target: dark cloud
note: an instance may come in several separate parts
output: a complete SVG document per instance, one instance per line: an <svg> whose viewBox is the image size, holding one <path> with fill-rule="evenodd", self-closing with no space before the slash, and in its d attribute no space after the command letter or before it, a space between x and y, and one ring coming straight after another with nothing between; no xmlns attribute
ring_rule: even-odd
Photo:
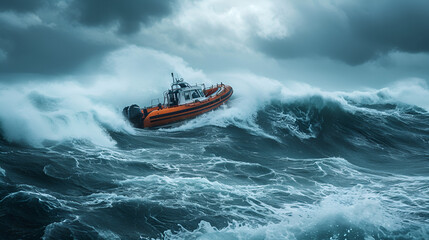
<svg viewBox="0 0 429 240"><path fill-rule="evenodd" d="M45 0L1 0L0 3L0 11L6 11L25 12L30 12L42 7L45 2Z"/></svg>
<svg viewBox="0 0 429 240"><path fill-rule="evenodd" d="M155 20L166 16L172 12L172 0L130 0L126 1L120 0L93 0L89 1L85 0L76 0L71 4L71 8L80 23L89 26L106 26L115 23L119 23L119 32L123 34L128 34L137 32L139 29L141 24L147 24Z"/></svg>
<svg viewBox="0 0 429 240"><path fill-rule="evenodd" d="M99 59L106 53L119 47L118 38L126 39L124 35L115 36L109 35L103 36L99 32L87 27L98 26L109 26L117 23L119 32L126 34L133 33L139 30L141 25L148 24L171 13L171 1L143 0L130 0L126 1L116 0L72 0L61 3L55 1L39 0L8 0L0 2L0 12L12 12L0 18L0 73L20 73L25 73L51 75L70 73L86 63ZM76 18L82 25L72 24ZM72 20L64 16L77 17ZM30 12L33 15L25 15Z"/></svg>
<svg viewBox="0 0 429 240"><path fill-rule="evenodd" d="M395 0L393 1L370 1L371 4L365 5L354 11L348 8L348 13L351 28L364 39L377 45L386 46L402 51L414 53L419 52L429 52L429 1L423 0L415 0L405 1Z"/></svg>
<svg viewBox="0 0 429 240"><path fill-rule="evenodd" d="M337 6L339 11L333 11L316 3L312 5L305 4L297 4L297 9L301 12L303 21L295 27L291 35L282 39L269 40L265 39L256 39L256 47L268 55L277 58L311 57L320 56L339 60L351 65L361 64L393 51L401 51L410 53L429 52L429 16L428 12L429 6L429 0L413 0L409 1L393 0L372 1L366 0Z"/></svg>
<svg viewBox="0 0 429 240"><path fill-rule="evenodd" d="M58 29L39 25L26 28L16 28L6 25L0 26L0 49L6 54L0 62L0 73L24 73L47 74L58 74L70 72L89 61L95 59L115 46L112 44L88 39L74 31Z"/></svg>

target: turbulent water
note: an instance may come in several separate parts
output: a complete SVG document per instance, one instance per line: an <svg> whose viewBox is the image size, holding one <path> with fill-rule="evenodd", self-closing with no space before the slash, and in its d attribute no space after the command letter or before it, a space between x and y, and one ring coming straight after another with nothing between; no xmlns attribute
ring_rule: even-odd
<svg viewBox="0 0 429 240"><path fill-rule="evenodd" d="M3 106L2 110L11 112L1 115L0 170L0 239L263 239L429 239L429 113L423 108L397 100L384 91L356 93L311 93L287 97L267 97L256 104L240 94L239 88L229 102L221 108L172 128L143 130L132 129L117 115L104 110L98 105L92 108L63 109L68 100L54 98L35 92L26 93L15 101L27 103L13 110ZM3 92L3 98L10 98Z"/></svg>

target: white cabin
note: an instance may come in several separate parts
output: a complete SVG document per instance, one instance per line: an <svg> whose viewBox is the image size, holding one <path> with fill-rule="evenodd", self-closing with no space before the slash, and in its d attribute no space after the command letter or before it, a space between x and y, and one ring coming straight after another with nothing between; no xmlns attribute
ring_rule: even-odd
<svg viewBox="0 0 429 240"><path fill-rule="evenodd" d="M164 92L164 105L169 106L174 106L183 105L189 103L201 101L207 99L203 91L203 87L199 85L192 86L187 83L182 79L173 79L173 83L170 89Z"/></svg>

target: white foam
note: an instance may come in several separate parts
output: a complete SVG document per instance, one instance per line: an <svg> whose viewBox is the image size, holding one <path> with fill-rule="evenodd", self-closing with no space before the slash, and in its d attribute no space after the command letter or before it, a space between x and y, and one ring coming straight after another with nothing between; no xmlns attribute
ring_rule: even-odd
<svg viewBox="0 0 429 240"><path fill-rule="evenodd" d="M280 217L281 221L277 223L272 222L262 225L241 224L234 221L224 228L218 229L205 221L201 221L197 229L191 231L183 228L179 233L164 232L166 239L298 239L304 233L313 234L318 231L327 231L326 227L334 229L339 226L325 226L324 224L331 222L335 224L343 224L350 227L348 230L349 235L355 227L360 228L354 230L364 230L366 237L370 237L373 232L382 231L392 232L401 229L401 219L389 213L377 195L360 191L356 189L351 190L329 195L323 199L320 203L313 205L286 204L284 208L277 210L274 214ZM332 237L335 237L335 233L332 233Z"/></svg>
<svg viewBox="0 0 429 240"><path fill-rule="evenodd" d="M105 127L114 131L133 131L113 108L102 105L96 103L86 96L79 93L80 88L73 89L68 87L68 84L57 84L46 86L41 85L33 86L24 86L17 89L6 89L1 91L0 96L0 118L1 128L5 138L9 141L26 143L36 147L42 147L45 141L60 141L74 139L85 139L99 145L110 146L114 145L115 143L106 132ZM37 96L41 98L42 103L36 102L32 98L36 92ZM62 92L68 90L66 94ZM48 107L42 105L49 105Z"/></svg>
<svg viewBox="0 0 429 240"><path fill-rule="evenodd" d="M58 233L55 232L56 228L64 228L69 229L71 233L70 236L72 237L74 235L75 227L73 226L75 223L79 223L87 227L92 229L96 232L97 232L99 238L102 239L121 239L120 236L109 230L101 229L99 229L86 223L80 220L82 219L78 216L76 215L71 219L65 219L59 222L55 222L51 223L45 227L44 233L42 237L42 239L51 239L57 237L58 237Z"/></svg>

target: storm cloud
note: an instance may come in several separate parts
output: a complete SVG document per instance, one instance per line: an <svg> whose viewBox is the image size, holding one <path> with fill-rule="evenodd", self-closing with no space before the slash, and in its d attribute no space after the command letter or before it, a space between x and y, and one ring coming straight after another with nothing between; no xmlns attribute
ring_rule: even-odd
<svg viewBox="0 0 429 240"><path fill-rule="evenodd" d="M136 0L123 1L117 0L94 0L90 1L82 0L75 0L71 5L70 10L74 12L75 16L81 24L89 26L107 26L115 23L119 24L118 31L123 34L129 34L137 32L140 28L141 24L147 24L170 14L172 10L173 1L144 0L146 1Z"/></svg>
<svg viewBox="0 0 429 240"><path fill-rule="evenodd" d="M16 28L9 26L4 26L0 27L0 48L5 54L4 58L0 63L0 72L7 73L25 73L48 74L57 74L70 72L79 66L99 56L103 53L115 47L112 43L98 41L86 38L82 38L79 34L80 32L58 29L41 25L37 25L26 28Z"/></svg>
<svg viewBox="0 0 429 240"><path fill-rule="evenodd" d="M136 0L128 1L102 0L87 1L77 0L60 2L39 0L29 1L19 0L15 1L0 1L0 73L15 74L45 74L49 75L68 74L89 62L97 62L106 54L124 45L127 40L126 35L137 32L141 26L146 26L168 15L171 11L173 1L140 1ZM110 29L117 30L111 33Z"/></svg>
<svg viewBox="0 0 429 240"><path fill-rule="evenodd" d="M9 11L24 12L28 12L33 11L41 7L45 4L45 0L30 0L32 1L24 0L3 0L1 1L0 2L0 11Z"/></svg>
<svg viewBox="0 0 429 240"><path fill-rule="evenodd" d="M326 57L353 65L361 64L387 54L392 51L399 51L411 53L429 52L429 2L424 0L417 0L405 1L395 0L389 1L383 0L381 1L337 2L327 4L323 2L309 4L305 2L296 4L295 6L300 15L300 19L289 35L283 38L269 39L259 38L255 39L256 47L264 53L275 58L318 57Z"/></svg>
<svg viewBox="0 0 429 240"><path fill-rule="evenodd" d="M14 81L9 76L32 74L46 75L53 79L59 76L85 74L89 71L97 72L112 52L133 47L148 49L182 59L192 67L208 74L216 74L224 72L248 72L275 79L290 79L325 86L341 87L373 85L382 86L389 82L408 77L429 79L429 2L425 0L402 1L398 0L363 1L343 0L311 1L278 0L260 1L236 0L185 0L181 1L133 0L126 1L116 0L63 0L59 1L47 0L0 0L0 81Z"/></svg>

